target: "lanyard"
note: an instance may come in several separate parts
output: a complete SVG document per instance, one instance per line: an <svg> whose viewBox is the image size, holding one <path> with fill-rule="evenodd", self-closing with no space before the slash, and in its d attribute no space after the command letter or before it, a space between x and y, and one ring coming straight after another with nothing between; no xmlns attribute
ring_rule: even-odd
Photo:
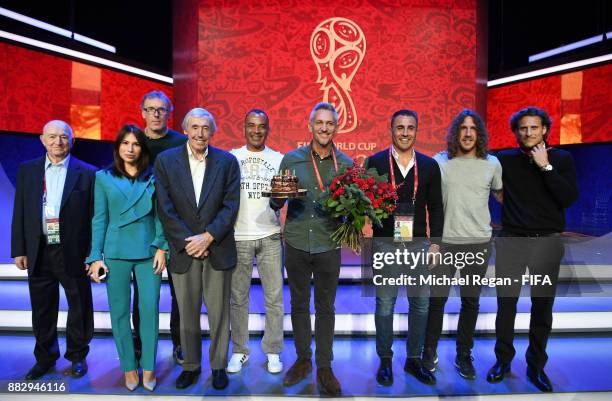
<svg viewBox="0 0 612 401"><path fill-rule="evenodd" d="M43 196L42 200L43 206L45 206L47 202L47 196L46 177L46 170L43 175Z"/></svg>
<svg viewBox="0 0 612 401"><path fill-rule="evenodd" d="M310 154L314 171L317 179L320 190L323 192L325 191L325 188L321 177L314 157L313 152L312 144L311 143L310 150ZM338 165L335 150L332 143L332 149L331 151L335 169L336 172L338 172Z"/></svg>
<svg viewBox="0 0 612 401"><path fill-rule="evenodd" d="M418 166L417 162L416 153L413 148L414 170L414 179L413 192L412 201L414 206L418 189ZM389 147L388 156L389 164L391 179L391 183L394 190L396 190L396 184L395 179L394 166L392 160L392 146Z"/></svg>
<svg viewBox="0 0 612 401"><path fill-rule="evenodd" d="M46 179L46 175L50 167L53 167L54 165L52 162L50 165L45 167L44 169L43 176L43 195L42 202L43 200L43 205L46 205L47 201L47 194Z"/></svg>

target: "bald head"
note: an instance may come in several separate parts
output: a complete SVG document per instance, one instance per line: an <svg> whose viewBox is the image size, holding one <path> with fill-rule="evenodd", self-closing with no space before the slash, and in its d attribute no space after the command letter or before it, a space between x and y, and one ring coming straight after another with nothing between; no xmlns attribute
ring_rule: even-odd
<svg viewBox="0 0 612 401"><path fill-rule="evenodd" d="M54 128L62 131L72 139L73 137L73 133L72 129L69 124L61 120L52 120L48 122L47 122L43 128L43 134L49 130Z"/></svg>
<svg viewBox="0 0 612 401"><path fill-rule="evenodd" d="M43 132L40 138L43 145L47 151L48 158L54 163L57 163L63 160L70 152L74 139L72 129L66 122L59 120L52 120L45 124L43 128Z"/></svg>

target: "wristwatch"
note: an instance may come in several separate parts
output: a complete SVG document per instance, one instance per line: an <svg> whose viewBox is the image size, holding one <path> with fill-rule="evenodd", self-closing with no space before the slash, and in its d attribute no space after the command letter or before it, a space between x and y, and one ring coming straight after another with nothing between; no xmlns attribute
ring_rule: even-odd
<svg viewBox="0 0 612 401"><path fill-rule="evenodd" d="M550 164L548 164L546 165L542 167L541 166L541 170L545 172L550 171L554 170L553 169L553 166Z"/></svg>

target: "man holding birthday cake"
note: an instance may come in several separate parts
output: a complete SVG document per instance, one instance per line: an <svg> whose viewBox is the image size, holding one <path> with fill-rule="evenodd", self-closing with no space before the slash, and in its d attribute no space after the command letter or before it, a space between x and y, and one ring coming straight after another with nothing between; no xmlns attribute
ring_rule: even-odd
<svg viewBox="0 0 612 401"><path fill-rule="evenodd" d="M330 237L338 226L338 222L331 218L317 206L317 198L330 184L334 176L341 168L353 165L353 161L334 146L333 139L337 131L338 121L338 114L333 105L321 102L314 107L310 115L308 126L312 136L311 143L288 153L281 162L280 170L298 178L299 188L307 190L306 196L289 198L286 223L284 231L286 268L291 297L291 315L297 359L293 366L288 370L284 380L284 386L296 385L312 372L312 354L311 343L312 333L310 317L310 281L314 277L315 330L317 377L317 383L322 394L333 396L341 395L341 388L331 369L335 316L334 304L340 269L340 247ZM285 199L271 198L271 207L278 209L284 205Z"/></svg>

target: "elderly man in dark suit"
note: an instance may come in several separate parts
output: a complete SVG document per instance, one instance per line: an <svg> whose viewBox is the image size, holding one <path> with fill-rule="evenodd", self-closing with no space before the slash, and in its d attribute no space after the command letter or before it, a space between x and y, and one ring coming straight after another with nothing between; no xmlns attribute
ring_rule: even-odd
<svg viewBox="0 0 612 401"><path fill-rule="evenodd" d="M181 342L184 353L183 371L177 379L176 388L183 389L194 383L201 370L201 338L200 315L202 296L206 307L210 331L209 358L213 376L212 383L214 388L223 389L229 384L226 372L229 337L229 312L231 273L236 264L237 256L233 229L239 208L240 190L240 169L236 158L228 152L209 146L209 141L217 129L214 118L206 109L194 108L185 116L182 126L189 140L186 145L165 151L158 156L155 165L159 215L171 248L172 256L169 267L175 287L181 320Z"/></svg>
<svg viewBox="0 0 612 401"><path fill-rule="evenodd" d="M85 270L85 259L88 253L91 240L92 193L96 169L70 155L73 139L72 129L64 121L52 120L45 125L40 139L47 151L45 156L22 164L18 171L12 224L11 253L19 270L28 270L29 291L31 300L33 329L36 340L34 353L37 362L26 375L27 380L39 379L51 369L60 355L57 337L57 323L59 304L59 283L64 289L69 307L67 321L65 358L72 362L70 373L75 377L82 377L87 371L86 356L89 350L89 343L93 335L93 308L90 282Z"/></svg>

